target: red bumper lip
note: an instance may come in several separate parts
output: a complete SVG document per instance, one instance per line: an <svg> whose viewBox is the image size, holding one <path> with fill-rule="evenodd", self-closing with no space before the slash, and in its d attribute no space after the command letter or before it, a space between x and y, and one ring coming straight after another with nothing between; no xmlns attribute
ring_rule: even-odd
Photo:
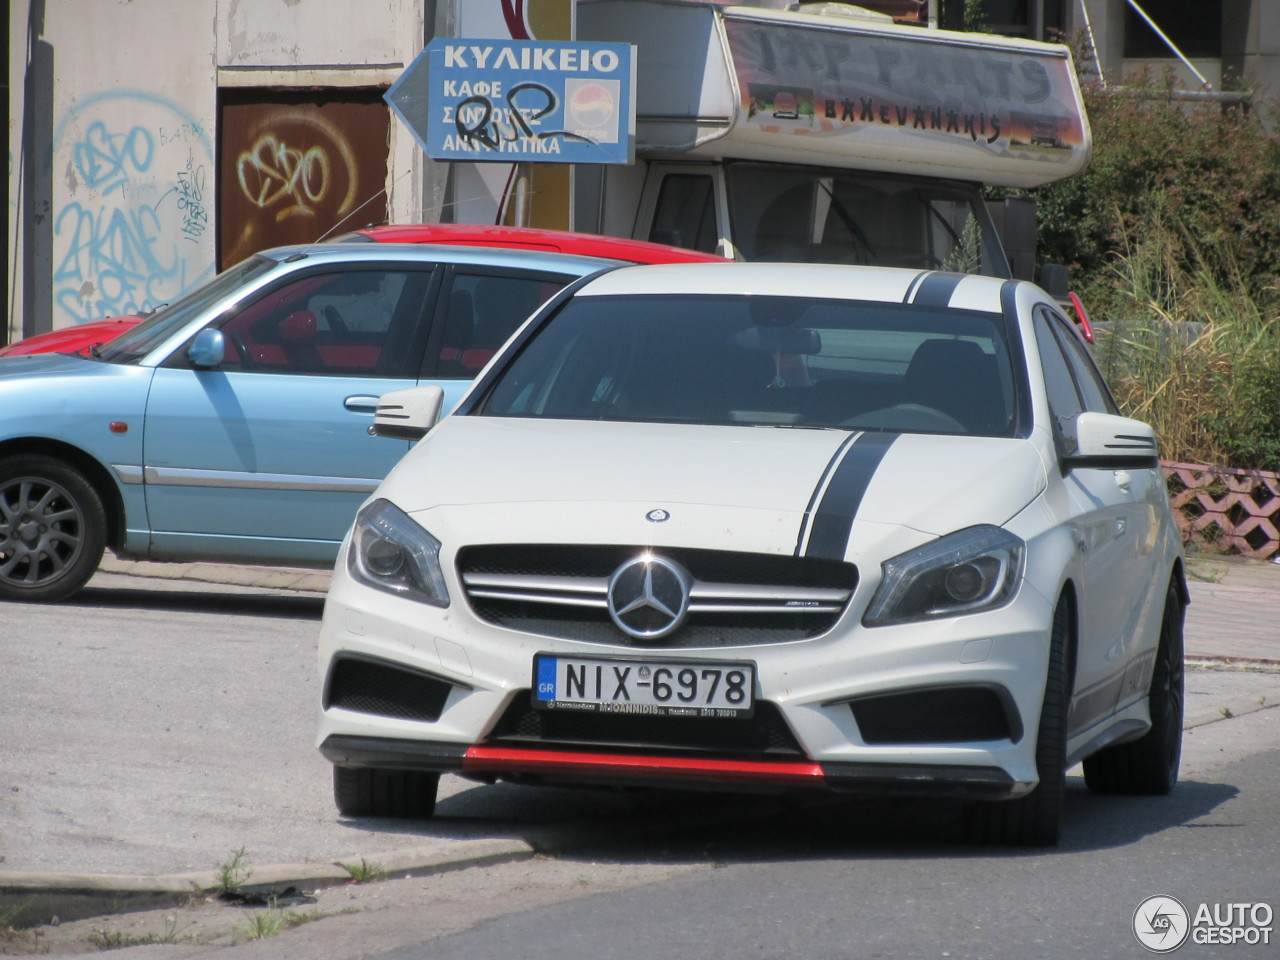
<svg viewBox="0 0 1280 960"><path fill-rule="evenodd" d="M762 761L538 750L503 747L473 746L465 752L460 772L464 775L476 775L505 773L606 775L612 778L641 780L668 779L677 784L680 780L782 783L820 787L825 786L825 778L821 765L808 761Z"/></svg>

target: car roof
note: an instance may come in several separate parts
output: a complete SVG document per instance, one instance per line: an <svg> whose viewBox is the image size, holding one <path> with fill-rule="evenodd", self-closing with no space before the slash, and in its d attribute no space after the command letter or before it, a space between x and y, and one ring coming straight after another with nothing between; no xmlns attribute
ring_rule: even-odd
<svg viewBox="0 0 1280 960"><path fill-rule="evenodd" d="M320 264L398 261L486 266L566 274L581 276L614 266L626 265L626 261L546 251L453 245L396 244L349 241L336 241L319 244L284 246L261 251L258 255L283 263L304 259L311 263Z"/></svg>
<svg viewBox="0 0 1280 960"><path fill-rule="evenodd" d="M750 295L842 299L896 303L936 303L941 306L1000 312L1000 292L1010 281L1001 278L904 268L805 263L725 262L692 264L640 265L595 277L577 290L577 296L647 295L679 294L684 295Z"/></svg>
<svg viewBox="0 0 1280 960"><path fill-rule="evenodd" d="M362 237L382 243L462 244L485 247L500 247L560 252L624 260L637 263L700 262L724 261L723 257L690 249L645 241L579 232L538 228L466 224L408 224L404 225L381 225L364 228L341 239Z"/></svg>

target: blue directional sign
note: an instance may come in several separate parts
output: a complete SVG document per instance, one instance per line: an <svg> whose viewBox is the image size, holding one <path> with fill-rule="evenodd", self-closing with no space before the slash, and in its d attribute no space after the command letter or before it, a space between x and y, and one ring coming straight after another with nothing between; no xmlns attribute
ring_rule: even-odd
<svg viewBox="0 0 1280 960"><path fill-rule="evenodd" d="M384 96L432 159L509 162L602 163L627 164L634 160L635 122L635 48L625 43L529 41L461 38L432 40Z"/></svg>

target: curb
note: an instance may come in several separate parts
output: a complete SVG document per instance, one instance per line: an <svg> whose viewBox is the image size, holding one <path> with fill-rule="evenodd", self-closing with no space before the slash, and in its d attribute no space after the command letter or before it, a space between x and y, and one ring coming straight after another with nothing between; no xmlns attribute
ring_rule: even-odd
<svg viewBox="0 0 1280 960"><path fill-rule="evenodd" d="M207 583L301 592L324 593L328 590L332 575L330 570L195 562L191 563L163 563L120 559L108 550L99 566L99 572L144 578Z"/></svg>
<svg viewBox="0 0 1280 960"><path fill-rule="evenodd" d="M216 896L220 881L216 873L210 871L166 876L84 875L69 873L0 873L0 913L8 926L19 928L176 906L196 898ZM386 873L401 877L429 875L532 858L538 852L533 844L523 840L496 839L469 841L464 854L444 854L419 848L392 852L379 858L378 864ZM347 884L353 877L338 860L332 864L282 864L253 868L254 882L236 886L234 892L264 897L281 896L290 888L306 887L312 890Z"/></svg>

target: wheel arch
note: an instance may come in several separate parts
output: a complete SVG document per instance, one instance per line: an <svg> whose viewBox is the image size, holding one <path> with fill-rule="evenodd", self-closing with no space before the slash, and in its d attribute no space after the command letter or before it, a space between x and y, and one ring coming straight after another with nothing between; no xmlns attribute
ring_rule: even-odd
<svg viewBox="0 0 1280 960"><path fill-rule="evenodd" d="M114 551L122 547L126 527L123 501L118 484L107 467L85 451L68 443L44 438L15 438L0 442L0 458L16 455L42 455L60 460L78 470L93 487L101 499L105 508L107 524L106 545Z"/></svg>

